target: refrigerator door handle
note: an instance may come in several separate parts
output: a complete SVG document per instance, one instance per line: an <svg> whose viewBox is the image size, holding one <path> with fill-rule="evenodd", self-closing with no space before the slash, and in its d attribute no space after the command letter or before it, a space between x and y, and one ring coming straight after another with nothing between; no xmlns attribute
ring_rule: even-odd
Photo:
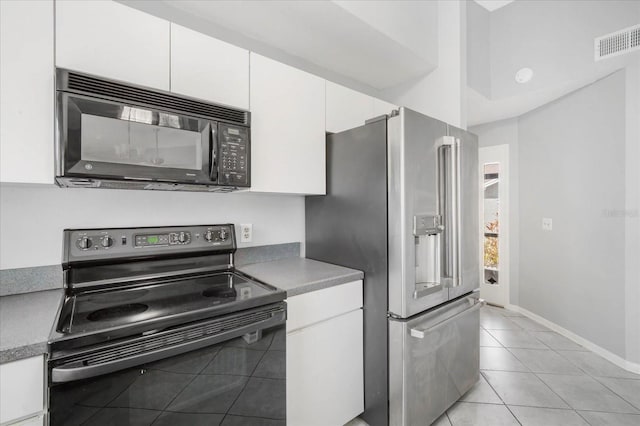
<svg viewBox="0 0 640 426"><path fill-rule="evenodd" d="M445 273L443 275L443 282L449 287L456 287L462 285L461 274L461 240L462 236L461 229L461 215L460 211L461 201L461 158L460 139L449 136L443 136L436 145L438 152L437 172L438 182L438 209L441 215L445 218L446 236L444 240L445 249L443 250L444 256ZM449 153L448 158L444 155L446 149Z"/></svg>
<svg viewBox="0 0 640 426"><path fill-rule="evenodd" d="M445 319L433 325L431 325L425 328L416 327L410 329L410 335L415 338L422 339L429 333L433 332L445 325L456 318L472 310L478 309L487 303L482 299L470 298L466 300L468 300L469 304L468 308L461 311L452 316Z"/></svg>

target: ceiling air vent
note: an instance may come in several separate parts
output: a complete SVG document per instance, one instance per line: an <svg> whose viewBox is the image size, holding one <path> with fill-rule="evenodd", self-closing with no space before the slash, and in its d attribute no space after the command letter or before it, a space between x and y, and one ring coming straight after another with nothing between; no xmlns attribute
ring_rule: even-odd
<svg viewBox="0 0 640 426"><path fill-rule="evenodd" d="M595 59L596 61L640 50L640 24L599 37L595 39Z"/></svg>

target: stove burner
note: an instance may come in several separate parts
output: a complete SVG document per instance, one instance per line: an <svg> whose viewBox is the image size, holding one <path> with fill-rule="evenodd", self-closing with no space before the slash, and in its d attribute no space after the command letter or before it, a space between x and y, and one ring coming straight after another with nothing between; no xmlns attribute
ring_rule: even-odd
<svg viewBox="0 0 640 426"><path fill-rule="evenodd" d="M91 321L108 321L128 316L139 314L146 311L148 309L148 305L137 303L125 304L97 310L91 313L86 318Z"/></svg>
<svg viewBox="0 0 640 426"><path fill-rule="evenodd" d="M230 288L226 287L222 289L218 287L214 287L206 289L201 293L204 297L220 299L223 300L232 298L235 299L237 295L235 288Z"/></svg>

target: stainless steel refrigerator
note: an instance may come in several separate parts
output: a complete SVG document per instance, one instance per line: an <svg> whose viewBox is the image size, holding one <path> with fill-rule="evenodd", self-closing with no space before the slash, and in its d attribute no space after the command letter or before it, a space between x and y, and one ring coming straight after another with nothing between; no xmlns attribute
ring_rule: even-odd
<svg viewBox="0 0 640 426"><path fill-rule="evenodd" d="M362 416L371 426L431 424L479 379L479 308L481 304L476 294L479 284L479 185L477 136L406 108L401 108L390 115L371 120L360 127L327 136L327 195L306 197L306 257L364 270L364 367L365 411Z"/></svg>

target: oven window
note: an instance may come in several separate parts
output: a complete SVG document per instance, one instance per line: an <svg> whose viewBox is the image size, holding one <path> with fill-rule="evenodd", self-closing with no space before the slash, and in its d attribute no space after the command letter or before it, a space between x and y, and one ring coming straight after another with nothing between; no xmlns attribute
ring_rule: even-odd
<svg viewBox="0 0 640 426"><path fill-rule="evenodd" d="M123 107L120 119L88 114L81 114L81 160L132 165L197 170L202 168L202 136L200 132L180 129L179 117L171 114L159 113L137 108Z"/></svg>
<svg viewBox="0 0 640 426"><path fill-rule="evenodd" d="M49 385L49 416L51 426L74 425L108 426L157 425L185 426L200 425L257 425L286 426L286 362L285 329L283 325L264 331L260 339L249 344L241 337L194 351L89 379L66 383Z"/></svg>

